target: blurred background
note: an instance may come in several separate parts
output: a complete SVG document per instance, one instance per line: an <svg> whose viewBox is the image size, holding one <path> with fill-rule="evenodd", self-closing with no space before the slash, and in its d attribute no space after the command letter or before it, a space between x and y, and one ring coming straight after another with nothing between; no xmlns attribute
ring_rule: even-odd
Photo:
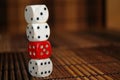
<svg viewBox="0 0 120 80"><path fill-rule="evenodd" d="M50 42L51 40L52 45L60 44L62 41L61 46L63 46L65 42L66 44L65 40L69 41L68 45L69 47L70 43L74 43L71 45L75 45L75 44L71 38L73 38L76 43L76 44L81 45L82 42L86 40L89 40L87 44L87 41L86 44L84 43L85 46L91 43L89 39L95 39L91 36L103 37L103 40L108 39L106 40L114 39L118 41L119 36L115 37L110 35L106 35L106 33L117 33L114 35L119 35L120 29L120 9L119 11L120 5L120 0L75 0L0 0L0 41L1 45L0 47L0 51L7 51L5 50L11 48L14 50L12 47L20 49L20 45L24 50L26 47L27 39L26 34L26 30L27 22L25 21L24 14L24 10L27 5L40 4L46 4L47 8L48 7L50 15L48 21L46 22L50 25L51 31L51 35L49 39ZM74 38L76 36L82 39L82 36L84 36L84 34L92 34L88 36L90 38L88 39L86 39L80 42L79 38L78 40L78 44L76 38ZM71 35L72 34L65 35L63 35L67 33L76 33L70 38L67 37ZM64 39L60 37L65 37L65 39ZM99 42L96 42L96 44L99 44ZM13 42L14 40L14 45L12 44ZM100 32L99 34L98 36L98 32ZM18 40L20 41L18 44ZM89 32L90 30L90 33L86 33ZM98 40L100 40L99 37ZM56 44L55 42L56 39ZM16 41L16 45L15 43Z"/></svg>
<svg viewBox="0 0 120 80"><path fill-rule="evenodd" d="M57 31L64 30L70 32L75 32L83 30L100 29L107 30L111 30L120 31L120 9L119 11L120 5L120 0L0 0L0 31L1 33L18 34L24 34L25 32L26 26L27 24L24 18L24 9L26 5L35 4L45 4L48 6L50 14L48 22L52 30L50 31Z"/></svg>
<svg viewBox="0 0 120 80"><path fill-rule="evenodd" d="M28 69L28 62L30 59L27 52L27 45L28 41L26 35L26 30L27 22L25 21L24 14L24 10L26 6L26 5L37 4L46 4L49 10L50 15L48 20L47 22L49 25L51 30L51 34L49 40L52 46L52 53L53 53L50 58L53 62L54 68L52 75L50 75L49 80L84 80L120 80L120 0L0 0L0 80L44 80L39 78L34 78L29 74Z"/></svg>

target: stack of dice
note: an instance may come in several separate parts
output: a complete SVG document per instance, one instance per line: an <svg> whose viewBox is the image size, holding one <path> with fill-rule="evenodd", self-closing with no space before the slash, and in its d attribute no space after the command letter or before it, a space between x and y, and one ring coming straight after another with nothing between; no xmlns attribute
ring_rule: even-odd
<svg viewBox="0 0 120 80"><path fill-rule="evenodd" d="M47 7L45 7L47 6L43 4L41 5L30 5L26 6L25 11L25 19L28 24L27 29L26 27L26 32L28 40L29 40L28 45L28 53L31 59L28 64L28 69L30 74L35 77L45 77L49 76L52 72L53 70L53 66L52 62L49 57L50 57L52 53L51 44L47 41L50 35L50 30L49 25L45 22L47 22L49 16L49 12Z"/></svg>

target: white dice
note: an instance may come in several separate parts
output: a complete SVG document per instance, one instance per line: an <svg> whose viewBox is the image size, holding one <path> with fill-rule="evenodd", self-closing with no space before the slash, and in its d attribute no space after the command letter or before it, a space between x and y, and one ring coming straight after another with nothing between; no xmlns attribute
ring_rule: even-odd
<svg viewBox="0 0 120 80"><path fill-rule="evenodd" d="M34 41L32 42L37 41L45 41L49 38L50 34L50 29L48 24L46 23L43 23L39 24L28 24L26 31L27 37L29 41Z"/></svg>
<svg viewBox="0 0 120 80"><path fill-rule="evenodd" d="M43 23L47 21L49 16L49 12L47 7L45 6L47 5L28 5L30 6L26 6L25 11L25 19L27 23Z"/></svg>
<svg viewBox="0 0 120 80"><path fill-rule="evenodd" d="M47 59L43 59L39 60L35 59L31 59L28 64L29 73L33 76L36 77L45 77L49 76L52 72L53 70L53 66L52 62L48 57Z"/></svg>

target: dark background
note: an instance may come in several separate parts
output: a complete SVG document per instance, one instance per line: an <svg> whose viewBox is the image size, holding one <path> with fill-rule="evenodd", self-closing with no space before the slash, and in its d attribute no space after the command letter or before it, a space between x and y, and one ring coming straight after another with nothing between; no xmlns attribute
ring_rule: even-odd
<svg viewBox="0 0 120 80"><path fill-rule="evenodd" d="M26 27L27 23L25 22L24 15L24 9L26 5L35 4L46 4L48 6L50 14L48 22L51 28L51 32L53 28L56 32L56 30L63 30L72 32L76 31L80 31L86 29L91 29L106 28L106 0L0 0L0 32L3 32L13 34L24 34L25 32Z"/></svg>

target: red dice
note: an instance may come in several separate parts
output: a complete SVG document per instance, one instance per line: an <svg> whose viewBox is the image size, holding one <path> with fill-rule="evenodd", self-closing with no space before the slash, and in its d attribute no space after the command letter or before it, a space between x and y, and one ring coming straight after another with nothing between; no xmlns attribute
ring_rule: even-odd
<svg viewBox="0 0 120 80"><path fill-rule="evenodd" d="M51 46L49 42L50 41L42 41L40 42L29 42L28 45L28 51L30 58L35 59L42 59L49 58L51 55L52 51Z"/></svg>

